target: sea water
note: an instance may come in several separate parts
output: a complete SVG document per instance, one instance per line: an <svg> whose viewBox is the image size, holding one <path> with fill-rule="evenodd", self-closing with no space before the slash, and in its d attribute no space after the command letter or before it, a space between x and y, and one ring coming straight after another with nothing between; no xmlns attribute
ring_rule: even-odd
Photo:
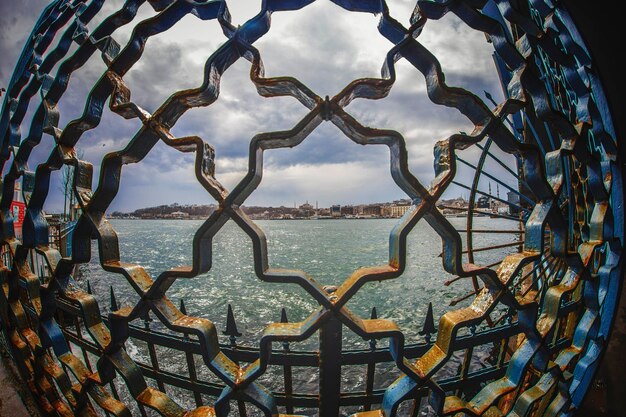
<svg viewBox="0 0 626 417"><path fill-rule="evenodd" d="M212 246L212 266L209 272L193 278L179 278L165 295L177 305L183 298L188 315L210 319L216 326L222 343L228 343L228 337L224 334L228 304L232 306L240 336L237 340L238 345L256 347L260 336L267 325L280 319L281 308L285 309L290 322L302 321L318 307L317 303L297 284L270 283L260 280L255 274L251 239L231 220L215 236ZM386 265L389 255L389 234L398 219L330 219L326 220L256 220L267 236L269 267L301 270L323 285L340 285L358 267ZM376 308L378 317L395 321L405 334L407 344L422 341L421 331L429 302L433 305L435 324L444 312L468 304L472 297L452 308L450 302L474 290L469 279L461 279L448 286L443 283L455 277L442 269L442 241L436 231L424 221L419 221L407 238L406 270L399 278L365 284L346 306L363 318L369 318L372 308ZM193 236L203 222L199 220L114 220L110 222L118 234L122 262L141 264L154 280L163 271L191 263ZM94 241L91 262L80 266L77 282L86 289L87 279L104 315L110 310L110 287L114 289L118 306L135 304L138 298L124 276L104 271L99 264L97 245ZM516 242L520 239L517 222L500 218L474 217L473 230L511 230L511 233L473 233L473 249ZM505 248L476 252L474 262L483 265L489 265L518 250L518 245ZM186 363L176 358L175 352L163 350L159 359L161 368L173 372L185 372ZM316 391L317 374L306 372L294 378L294 391ZM360 349L368 347L368 343L344 327L342 344L344 349ZM137 362L149 363L147 349L131 339L127 343L126 349ZM364 374L346 375L342 386L344 390L363 389ZM396 377L398 372L390 365L377 368L377 381L383 385ZM292 350L316 350L318 345L317 334L306 341L292 345ZM448 218L457 230L465 230L466 218ZM199 375L211 376L198 359ZM265 383L280 389L281 384L271 380ZM174 392L183 404L192 401ZM466 233L460 232L464 250L466 246ZM155 321L151 325L154 329L164 328ZM461 358L453 358L454 366ZM386 341L380 341L379 346L385 346Z"/></svg>

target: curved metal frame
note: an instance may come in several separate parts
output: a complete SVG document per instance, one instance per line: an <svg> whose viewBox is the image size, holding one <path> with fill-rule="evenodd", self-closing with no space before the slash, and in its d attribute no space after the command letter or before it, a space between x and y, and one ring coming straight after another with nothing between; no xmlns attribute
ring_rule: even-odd
<svg viewBox="0 0 626 417"><path fill-rule="evenodd" d="M56 0L44 11L22 53L4 101L0 121L3 165L13 160L2 182L1 214L3 243L9 255L0 272L4 291L0 295L2 327L12 353L45 410L62 414L95 414L95 407L117 416L130 415L128 406L105 387L121 377L138 404L166 416L182 416L187 412L164 392L147 384L149 370L132 360L124 348L129 337L141 337L141 331L130 322L152 314L174 334L174 346L191 346L221 383L205 389L217 397L212 406L197 405L187 416L229 415L231 400L253 405L264 415L278 415L278 406L286 405L289 414L307 401L285 395L284 403L258 380L278 356L272 344L301 341L319 332L320 416L338 415L341 406L356 400L340 396L339 367L352 355L332 346L344 325L365 340L389 339L389 347L363 355L363 363L389 359L403 374L382 392L363 395L365 408L354 417L394 416L403 402L427 397L439 415L569 415L575 410L588 386L611 323L618 283L624 225L614 223L613 211L622 210L621 172L616 162L616 141L608 114L602 112L589 57L566 12L546 0L534 0L521 4L505 1L419 1L408 29L390 17L385 1L332 1L347 10L380 14L379 32L392 43L379 78L357 79L332 98L321 98L293 77L265 78L261 56L252 44L270 30L271 13L304 8L311 0L266 0L260 13L238 28L231 24L226 1L149 0L157 15L137 24L129 41L122 49L112 37L116 29L131 22L143 0L129 0L90 34L85 25L97 14L105 0ZM357 269L336 289L326 288L302 271L273 269L268 263L265 233L239 208L262 180L264 150L297 146L322 122L331 122L356 144L388 146L391 155L390 170L395 183L413 200L413 206L390 233L388 264ZM159 141L181 152L195 152L195 177L220 205L194 235L192 265L151 276L139 265L121 263L117 235L104 215L118 191L122 166L141 161ZM217 330L211 321L189 316L166 296L175 279L190 279L211 269L213 237L230 218L252 239L256 276L263 281L299 285L320 305L306 320L298 323L273 322L266 328L257 351L246 358L218 343ZM457 153L488 139L505 152L516 155L533 204L526 219L522 251L504 258L497 269L464 262L461 236L434 206L456 175ZM477 277L481 282L470 305L442 315L435 342L408 347L398 326L391 320L360 317L345 306L365 283L400 277L406 265L406 236L423 217L442 238L444 270L459 277ZM251 62L251 80L262 97L292 96L310 110L292 130L258 134L251 140L248 175L230 192L214 178L215 154L211 146L199 137L176 138L169 131L189 108L210 105L218 99L220 76L241 57ZM365 127L344 110L355 99L383 99L394 85L396 60L405 59L425 76L428 96L436 104L455 108L475 125L472 134L455 134L435 145L435 179L429 188L422 185L408 169L405 140L398 132ZM151 115L132 102L123 76L140 58L148 38L169 29L187 14L219 22L228 40L206 61L204 82L199 88L176 92ZM437 58L417 40L429 19L437 19L454 12L467 26L487 34L508 77L506 100L491 109L473 93L447 85ZM50 244L43 206L49 191L51 173L65 165L75 166L72 188L83 211L74 231L72 256L63 258ZM99 187L92 192L92 164L78 159L73 149L83 133L98 126L107 99L111 110L124 118L141 120L141 127L124 149L107 154L101 164ZM125 277L141 299L135 306L116 308L104 319L94 297L76 286L71 276L74 265L91 260L91 240L97 239L102 269ZM107 69L88 95L82 116L60 128L58 104L71 75L99 50ZM487 340L502 346L496 371L470 374L463 369L455 385L434 377L456 351L468 349ZM548 253L564 267L538 291L519 293L517 284L528 268L544 262ZM21 241L16 238L10 208L16 179L34 177L34 190L28 203ZM71 332L61 318L62 311L79 319L75 328L85 328L92 340L72 339L98 356L96 369L70 351ZM30 172L26 163L44 133L53 137L56 145L48 160ZM29 102L39 92L42 98L25 139L20 130ZM44 259L51 274L42 283L27 260L33 251ZM506 306L511 314L492 329L475 331L500 306ZM525 129L521 139L507 128L505 121L521 113ZM515 351L507 358L504 349L513 333L521 335ZM62 63L54 77L49 72L75 42L80 46ZM46 53L57 30L70 20L55 49ZM475 381L486 383L476 394L461 391L461 387ZM574 200L562 207L564 193ZM458 336L461 329L469 329L470 336ZM560 94L552 90L553 82L562 88ZM545 138L559 138L546 147Z"/></svg>

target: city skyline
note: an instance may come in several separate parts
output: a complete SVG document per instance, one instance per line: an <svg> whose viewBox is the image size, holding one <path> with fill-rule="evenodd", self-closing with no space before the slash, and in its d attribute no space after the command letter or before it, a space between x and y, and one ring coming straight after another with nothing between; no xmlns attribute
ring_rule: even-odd
<svg viewBox="0 0 626 417"><path fill-rule="evenodd" d="M282 205L277 207L251 206L242 205L241 209L253 220L300 219L324 219L339 218L360 219L383 218L400 218L412 207L414 202L408 198L389 202L385 202L341 205L335 204L325 207L320 207L317 201L314 205L307 201L298 205L295 201L293 207ZM519 197L515 192L508 192L502 199L497 191L498 196L478 195L473 203L466 200L461 196L451 199L440 199L437 203L437 208L443 215L452 217L467 216L471 211L472 215L497 217L516 220L521 208ZM110 218L135 219L147 219L204 220L218 208L215 204L207 205L181 205L177 203L168 204L138 209L132 212L123 212L117 211L107 214Z"/></svg>

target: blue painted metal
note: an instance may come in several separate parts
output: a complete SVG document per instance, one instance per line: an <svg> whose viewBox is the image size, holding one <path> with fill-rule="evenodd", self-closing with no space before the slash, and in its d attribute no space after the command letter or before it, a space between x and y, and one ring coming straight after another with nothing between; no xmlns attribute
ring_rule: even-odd
<svg viewBox="0 0 626 417"><path fill-rule="evenodd" d="M253 44L271 30L271 14L304 8L315 0L265 0L258 15L240 25L232 24L226 0L129 0L90 32L88 24L102 8L104 0L58 1L46 8L26 44L5 95L0 119L1 157L5 166L0 204L2 248L0 318L9 349L44 410L60 415L105 413L128 417L134 403L143 414L146 406L162 416L224 416L231 413L231 402L237 402L240 416L253 406L261 416L292 415L302 408L316 408L324 417L340 415L346 406L363 406L354 416L396 416L403 402L411 400L416 414L424 397L439 415L572 415L587 391L611 325L621 273L624 234L621 168L616 159L617 140L591 58L566 12L550 1L418 1L409 29L391 17L385 1L332 0L343 9L380 15L378 30L391 44L379 78L356 79L333 97L321 97L293 77L265 78L261 56ZM298 146L320 123L332 123L357 144L388 146L392 178L414 203L390 233L388 264L358 269L338 288L326 288L302 271L275 269L269 264L265 234L240 208L262 180L264 150ZM192 265L152 276L139 265L121 263L117 234L104 215L118 191L123 166L141 161L159 141L179 151L196 153L195 172L198 181L220 205L194 235ZM220 345L214 322L189 315L166 296L176 279L191 279L211 269L213 238L229 219L251 237L256 277L268 283L298 285L319 305L303 322L289 323L285 316L267 326L256 349L237 346L238 329L231 309L226 327L231 344ZM263 97L292 96L309 111L291 130L257 134L251 141L247 176L230 192L213 176L217 159L211 144L196 136L177 138L169 131L189 108L212 105L219 97L220 77L241 57L251 64L251 81ZM422 218L441 236L443 269L459 278L473 278L470 306L446 312L435 329L430 307L423 330L427 343L409 344L395 322L377 316L361 317L346 306L367 282L395 279L404 273L407 257L406 237ZM519 251L490 266L475 263L473 253L496 248L472 248L471 215L466 229L470 249L464 252L460 233L435 207L450 184L458 183L457 160L476 171L471 191L476 195L480 176L496 178L482 171L492 145L517 158L520 188L523 235ZM454 134L435 145L435 181L427 188L410 172L406 140L396 131L365 127L344 109L354 99L383 99L395 84L395 63L403 58L425 76L428 97L436 104L455 108L475 126L471 134ZM123 77L140 61L148 38L168 31L189 14L220 24L226 40L206 62L204 82L196 89L175 92L152 114L133 103ZM450 13L490 38L506 98L492 108L472 92L447 85L438 59L418 40L427 23ZM52 244L43 207L50 190L51 173L67 165L74 167L72 189L83 211L72 231L70 250L62 255ZM99 125L106 102L116 115L141 121L141 127L123 150L109 153L100 163L100 180L93 190L93 164L79 159L74 149L84 134ZM84 292L73 279L74 266L90 261L92 240L97 242L102 269L125 278L140 300L128 309L119 305L111 288L110 313L105 316L89 287ZM60 103L73 73L92 59L102 59L107 68L88 94L82 116L60 127ZM16 179L34 177L34 186L28 203L21 241L16 238L10 208ZM190 376L173 375L160 369L156 345L184 352ZM367 365L366 392L341 392L341 368L354 365ZM293 392L292 373L306 367L320 368L320 385L317 392ZM469 370L474 347L490 343L497 348L494 365L481 370ZM121 46L112 37L118 29L131 23L143 3L151 6L155 15L136 24L129 41ZM28 160L46 133L56 144L47 161L29 171ZM395 365L401 376L386 387L375 389L376 363ZM368 349L347 352L340 347L344 325L370 344ZM147 343L151 363L134 362L125 349L130 338ZM262 380L271 364L283 367L284 391L270 390ZM195 407L188 411L166 393L166 385L193 391ZM457 352L465 352L464 364L454 377L442 378L439 373ZM313 337L319 333L319 351L292 351L290 343ZM28 105L38 92L42 99L24 136L21 129ZM483 153L475 166L457 157L457 152L474 147ZM194 354L214 377L213 381L200 380ZM44 261L49 277L32 270L34 255ZM126 385L129 398L120 396L113 382ZM56 33L62 29L56 48L47 51ZM152 316L167 332L151 327ZM204 406L202 394L211 396L210 406ZM377 347L380 339L387 339L388 347ZM504 121L511 119L515 132L511 132ZM82 360L69 346L80 348ZM60 62L55 77L48 73ZM497 321L491 318L505 308Z"/></svg>

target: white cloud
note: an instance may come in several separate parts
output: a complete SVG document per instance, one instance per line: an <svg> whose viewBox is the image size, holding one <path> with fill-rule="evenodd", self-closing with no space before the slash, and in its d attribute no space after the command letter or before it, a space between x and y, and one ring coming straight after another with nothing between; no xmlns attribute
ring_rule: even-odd
<svg viewBox="0 0 626 417"><path fill-rule="evenodd" d="M355 78L366 76L377 77L386 54L392 45L377 32L378 15L348 12L330 2L318 1L299 11L273 13L271 31L255 44L261 52L268 76L295 75L320 95L334 95ZM381 201L401 197L402 193L393 183L388 171L388 153L350 145L350 141L328 124L322 124L305 142L294 149L269 152L266 156L265 177L260 189L251 198L251 202L279 205L306 200L320 199L320 203ZM220 99L208 108L189 110L172 130L176 136L198 135L216 148L218 178L232 188L246 171L249 141L256 133L291 129L308 111L293 98L261 98L249 78L250 63L241 59L227 71L222 80ZM437 141L459 131L471 131L472 125L456 110L432 104L426 95L423 75L402 59L397 65L397 81L386 99L379 101L357 100L346 110L364 125L397 130L405 137L409 151L409 164L415 175L426 185L433 177L433 145ZM203 22L193 16L187 16L172 29L149 40L143 57L125 77L135 102L153 112L174 91L199 86L204 78L203 69L206 59L226 40L216 21ZM428 21L419 40L440 59L448 84L468 88L481 98L485 89L499 98L500 88L491 57L491 49L483 34L472 31L451 14L438 21ZM193 155L176 155L158 146L140 164L125 168L120 194L112 207L130 209L157 203L208 201L208 197L192 176ZM99 127L86 133L78 144L98 172L101 159L105 153L124 148L138 127L135 121L127 122L107 110ZM7 83L10 63L14 62L35 18L34 7L22 7L20 2L10 9L0 1L0 52L10 59L0 62L0 83ZM61 102L62 125L82 113L86 94L104 69L97 56L74 76L67 94ZM260 10L261 0L238 0L229 3L234 25L242 24ZM390 1L391 14L406 26L414 5L413 0ZM135 23L155 14L148 4L141 7L136 20L113 35L124 46ZM90 26L91 30L122 4L121 0L108 1ZM34 152L42 160L47 150Z"/></svg>
<svg viewBox="0 0 626 417"><path fill-rule="evenodd" d="M265 173L262 183L249 200L250 204L289 205L294 201L299 204L307 200L312 202L317 200L321 206L326 207L334 203L347 204L356 204L366 201L370 202L385 201L406 197L393 181L389 172L389 168L383 164L373 165L355 161L351 162L330 164L326 163L312 165L308 164L300 164L272 170Z"/></svg>

